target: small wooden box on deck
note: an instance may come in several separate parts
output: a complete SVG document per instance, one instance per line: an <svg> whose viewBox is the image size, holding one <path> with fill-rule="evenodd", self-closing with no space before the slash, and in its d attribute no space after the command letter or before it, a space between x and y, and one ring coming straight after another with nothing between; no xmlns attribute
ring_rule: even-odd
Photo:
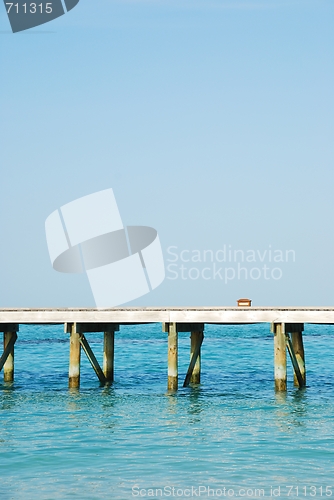
<svg viewBox="0 0 334 500"><path fill-rule="evenodd" d="M252 303L251 299L243 298L237 300L238 307L251 307L251 301Z"/></svg>

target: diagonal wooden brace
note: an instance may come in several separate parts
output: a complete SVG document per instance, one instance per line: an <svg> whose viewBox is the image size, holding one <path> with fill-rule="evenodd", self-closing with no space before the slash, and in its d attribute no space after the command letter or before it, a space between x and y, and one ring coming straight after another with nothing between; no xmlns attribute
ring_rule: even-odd
<svg viewBox="0 0 334 500"><path fill-rule="evenodd" d="M17 336L16 332L13 332L11 338L6 347L0 359L0 371L1 371L8 357L12 351L13 348L18 337Z"/></svg>
<svg viewBox="0 0 334 500"><path fill-rule="evenodd" d="M106 378L89 344L84 335L85 334L80 334L80 336L79 340L81 345L96 374L102 384L106 384Z"/></svg>
<svg viewBox="0 0 334 500"><path fill-rule="evenodd" d="M285 334L286 338L286 344L294 370L300 388L305 386L305 381L300 370L300 369L292 343L292 342L288 333Z"/></svg>
<svg viewBox="0 0 334 500"><path fill-rule="evenodd" d="M190 381L197 359L200 354L201 346L203 342L204 337L204 333L200 331L200 338L191 358L186 376L184 382L183 387L187 387L189 385Z"/></svg>

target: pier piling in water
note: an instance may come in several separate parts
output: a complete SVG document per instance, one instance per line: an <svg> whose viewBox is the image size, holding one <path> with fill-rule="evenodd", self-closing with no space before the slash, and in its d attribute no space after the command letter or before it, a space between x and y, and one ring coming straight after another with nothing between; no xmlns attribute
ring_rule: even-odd
<svg viewBox="0 0 334 500"><path fill-rule="evenodd" d="M167 323L168 333L168 376L167 389L173 391L178 390L178 338L177 323Z"/></svg>
<svg viewBox="0 0 334 500"><path fill-rule="evenodd" d="M12 382L14 379L14 346L17 339L17 331L19 331L19 324L1 324L1 330L3 333L3 342L4 350L2 355L0 359L0 372L3 368L4 372L4 382Z"/></svg>
<svg viewBox="0 0 334 500"><path fill-rule="evenodd" d="M271 326L271 330L274 334L274 367L275 389L278 391L285 391L287 387L287 373L286 351L287 349L294 369L294 385L300 387L304 387L306 383L305 358L302 335L304 328L304 323L273 323Z"/></svg>
<svg viewBox="0 0 334 500"><path fill-rule="evenodd" d="M204 323L163 323L163 331L168 333L168 375L167 390L178 390L178 332L190 332L191 334L190 361L186 376L182 387L187 387L191 381L196 384L200 382L200 353L201 347L204 337Z"/></svg>
<svg viewBox="0 0 334 500"><path fill-rule="evenodd" d="M192 330L191 331L190 341L190 361L186 376L184 382L183 387L188 387L189 383L196 384L200 384L201 368L201 348L204 337L204 324L198 324L196 325L189 325L188 329Z"/></svg>
<svg viewBox="0 0 334 500"><path fill-rule="evenodd" d="M305 385L306 383L306 377L305 356L303 342L303 338L302 333L304 329L304 325L300 323L300 329L297 331L296 327L292 333L291 331L293 349L295 353L301 374ZM294 376L294 384L299 385L296 374Z"/></svg>
<svg viewBox="0 0 334 500"><path fill-rule="evenodd" d="M302 333L304 329L304 323L286 323L285 326L286 343L287 347L291 360L294 370L294 385L300 387L304 387L306 383L305 368L305 360L303 344Z"/></svg>
<svg viewBox="0 0 334 500"><path fill-rule="evenodd" d="M103 371L107 382L113 382L114 378L114 331L105 331L104 334L104 341L103 364Z"/></svg>
<svg viewBox="0 0 334 500"><path fill-rule="evenodd" d="M288 350L294 369L294 384L304 388L306 380L305 358L302 333L304 329L304 323L334 325L334 307L250 307L250 300L247 299L247 308L243 298L238 307L139 307L98 309L94 308L0 308L0 330L4 335L4 349L0 359L0 371L4 368L4 381L12 381L14 377L14 346L19 328L19 324L33 325L64 324L66 333L70 333L69 387L80 387L80 369L81 347L86 354L101 383L114 381L114 351L115 331L119 330L119 325L125 325L163 323L163 329L168 335L168 390L178 390L178 332L191 332L190 361L183 386L200 383L201 375L201 347L204 336L204 325L233 325L271 323L274 336L274 373L275 387L277 391L285 391L287 387L287 360L286 351ZM103 365L99 363L84 334L91 332L99 332L104 334L103 351Z"/></svg>
<svg viewBox="0 0 334 500"><path fill-rule="evenodd" d="M190 380L190 383L196 384L200 384L201 370L201 346L204 338L203 331L192 331L190 339L191 343L190 354L190 362L195 355L196 359Z"/></svg>
<svg viewBox="0 0 334 500"><path fill-rule="evenodd" d="M285 323L273 323L274 343L274 375L275 389L278 391L285 391L287 387L287 371L286 350L285 327Z"/></svg>
<svg viewBox="0 0 334 500"><path fill-rule="evenodd" d="M89 344L84 334L82 332L80 335L80 343L85 353L101 384L105 384L106 380L106 379L102 370Z"/></svg>
<svg viewBox="0 0 334 500"><path fill-rule="evenodd" d="M79 388L80 384L80 367L81 347L82 347L96 374L101 383L112 382L114 377L114 332L119 330L119 324L113 323L65 323L65 332L70 333L70 352L69 375L69 387ZM84 334L87 333L94 333L97 332L104 332L103 371L100 366Z"/></svg>
<svg viewBox="0 0 334 500"><path fill-rule="evenodd" d="M81 351L80 334L77 332L76 323L68 324L70 331L70 348L69 371L69 388L78 388L80 385L80 369Z"/></svg>
<svg viewBox="0 0 334 500"><path fill-rule="evenodd" d="M4 351L6 351L7 346L9 351L7 358L3 367L4 373L4 381L6 382L10 382L14 380L14 346L16 334L16 332L4 332Z"/></svg>

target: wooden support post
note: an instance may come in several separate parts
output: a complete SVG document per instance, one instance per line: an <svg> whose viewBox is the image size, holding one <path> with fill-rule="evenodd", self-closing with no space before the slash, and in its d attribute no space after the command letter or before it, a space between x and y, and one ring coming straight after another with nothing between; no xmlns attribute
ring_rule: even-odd
<svg viewBox="0 0 334 500"><path fill-rule="evenodd" d="M76 329L76 323L72 323L70 326L70 349L69 372L69 388L78 388L80 385L80 368L81 350L80 335Z"/></svg>
<svg viewBox="0 0 334 500"><path fill-rule="evenodd" d="M204 337L203 331L191 332L191 347L190 362L186 376L184 382L183 387L187 387L190 382L196 384L200 384L200 355L201 347Z"/></svg>
<svg viewBox="0 0 334 500"><path fill-rule="evenodd" d="M92 350L83 333L81 334L80 335L80 343L97 376L102 384L105 384L106 380L106 379L102 370Z"/></svg>
<svg viewBox="0 0 334 500"><path fill-rule="evenodd" d="M292 339L292 344L298 364L301 375L303 379L304 385L306 384L306 375L305 360L305 356L303 342L302 331L297 331L299 332L293 332L291 333ZM294 383L295 385L299 385L298 380L296 374L294 376Z"/></svg>
<svg viewBox="0 0 334 500"><path fill-rule="evenodd" d="M305 385L303 377L300 371L299 365L297 360L293 346L290 338L289 333L286 333L286 344L294 370L294 374L297 380L297 383L299 387L303 387Z"/></svg>
<svg viewBox="0 0 334 500"><path fill-rule="evenodd" d="M169 323L168 330L168 382L167 386L168 390L178 390L178 340L177 323Z"/></svg>
<svg viewBox="0 0 334 500"><path fill-rule="evenodd" d="M4 373L4 382L12 382L14 379L14 345L16 341L17 337L16 332L7 331L9 332L4 332L3 338L4 340L4 352L2 357ZM2 365L1 368L2 370Z"/></svg>
<svg viewBox="0 0 334 500"><path fill-rule="evenodd" d="M0 358L0 371L1 371L5 364L9 355L11 355L15 343L17 339L17 335L16 332L12 332L13 334L11 338L8 343L7 341L4 334L4 345L7 345L4 349L3 353Z"/></svg>
<svg viewBox="0 0 334 500"><path fill-rule="evenodd" d="M106 381L113 382L114 378L114 331L104 332L104 341L103 364L103 371Z"/></svg>
<svg viewBox="0 0 334 500"><path fill-rule="evenodd" d="M80 383L80 346L82 347L98 377L101 383L105 383L113 380L114 350L114 332L119 330L119 324L111 323L65 323L64 330L66 333L70 333L70 364L69 387L79 387ZM103 371L97 360L84 335L87 332L104 332L104 348Z"/></svg>
<svg viewBox="0 0 334 500"><path fill-rule="evenodd" d="M287 387L287 373L286 350L285 327L284 323L274 323L274 369L275 389L278 391L285 391Z"/></svg>
<svg viewBox="0 0 334 500"><path fill-rule="evenodd" d="M192 357L193 354L198 352L197 358L194 367L191 377L190 382L194 384L198 384L200 383L201 361L201 347L204 337L203 332L201 331L196 331L192 332L191 333L191 352L190 356Z"/></svg>

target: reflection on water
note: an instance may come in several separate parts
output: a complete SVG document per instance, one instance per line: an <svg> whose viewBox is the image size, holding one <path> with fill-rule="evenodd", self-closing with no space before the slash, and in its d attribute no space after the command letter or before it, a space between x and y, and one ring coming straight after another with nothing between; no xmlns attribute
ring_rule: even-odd
<svg viewBox="0 0 334 500"><path fill-rule="evenodd" d="M187 409L188 415L191 417L188 419L189 425L195 424L199 424L201 421L201 415L205 408L206 403L205 400L205 394L201 386L202 385L197 386L193 385L195 386L190 386L190 391L188 392L189 398L189 403Z"/></svg>
<svg viewBox="0 0 334 500"><path fill-rule="evenodd" d="M308 403L309 399L308 394L308 389L305 387L301 389L295 388L287 392L275 392L275 397L276 409L275 413L277 417L277 425L281 430L286 431L290 429L294 426L305 426L308 415Z"/></svg>

